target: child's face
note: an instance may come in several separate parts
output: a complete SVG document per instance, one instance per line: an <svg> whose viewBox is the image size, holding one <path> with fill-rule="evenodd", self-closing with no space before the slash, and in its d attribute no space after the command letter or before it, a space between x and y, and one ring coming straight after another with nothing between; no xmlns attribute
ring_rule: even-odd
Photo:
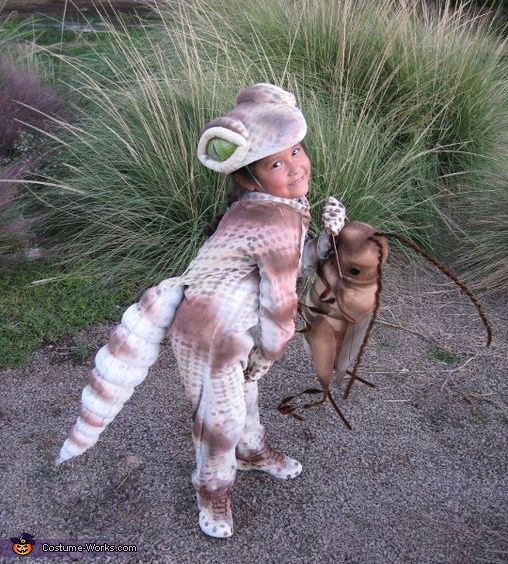
<svg viewBox="0 0 508 564"><path fill-rule="evenodd" d="M301 144L296 144L289 148L264 158L257 162L250 168L266 192L272 195L284 198L298 198L308 194L311 168L310 161ZM256 190L261 191L260 187L253 180L244 187L250 190Z"/></svg>

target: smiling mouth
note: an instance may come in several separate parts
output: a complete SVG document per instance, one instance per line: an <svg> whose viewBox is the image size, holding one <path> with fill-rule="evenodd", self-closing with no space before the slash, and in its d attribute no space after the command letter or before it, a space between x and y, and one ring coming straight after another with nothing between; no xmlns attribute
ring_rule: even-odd
<svg viewBox="0 0 508 564"><path fill-rule="evenodd" d="M302 175L300 178L291 184L292 186L294 185L298 185L302 183L305 179L305 175Z"/></svg>

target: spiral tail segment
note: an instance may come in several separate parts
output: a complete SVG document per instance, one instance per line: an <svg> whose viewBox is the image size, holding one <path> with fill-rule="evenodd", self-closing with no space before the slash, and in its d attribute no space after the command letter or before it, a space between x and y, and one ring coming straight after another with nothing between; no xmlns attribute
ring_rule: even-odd
<svg viewBox="0 0 508 564"><path fill-rule="evenodd" d="M121 322L112 332L106 345L99 350L95 358L95 366L90 372L88 385L82 391L82 406L77 422L72 428L55 461L57 465L83 453L96 443L101 433L120 411L127 400L132 396L135 387L145 379L149 368L158 358L161 343L173 321L176 311L184 296L184 288L179 279L171 278L146 291L139 302L129 307L122 316Z"/></svg>

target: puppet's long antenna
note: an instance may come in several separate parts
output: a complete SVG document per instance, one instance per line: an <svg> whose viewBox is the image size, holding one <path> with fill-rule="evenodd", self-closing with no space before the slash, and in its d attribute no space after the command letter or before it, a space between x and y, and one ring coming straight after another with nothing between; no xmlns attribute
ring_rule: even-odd
<svg viewBox="0 0 508 564"><path fill-rule="evenodd" d="M375 233L374 235L367 238L374 242L378 247L379 254L377 268L377 287L375 295L375 307L373 313L357 356L355 364L353 368L349 373L350 379L343 395L344 400L348 397L356 378L356 373L362 358L363 353L373 328L380 305L380 296L382 289L382 266L384 250L382 243L375 236L382 236L382 234Z"/></svg>
<svg viewBox="0 0 508 564"><path fill-rule="evenodd" d="M339 278L342 279L343 277L342 271L341 269L339 257L336 243L335 238L334 236L331 236L331 238L333 242L334 249L337 267L338 269Z"/></svg>
<svg viewBox="0 0 508 564"><path fill-rule="evenodd" d="M422 256L426 259L460 287L476 307L483 324L486 330L487 336L487 341L486 346L489 347L492 340L492 331L487 318L481 306L470 290L462 283L458 279L455 274L450 271L422 249L410 240L400 235L393 233L376 232L373 236L381 236L395 239Z"/></svg>

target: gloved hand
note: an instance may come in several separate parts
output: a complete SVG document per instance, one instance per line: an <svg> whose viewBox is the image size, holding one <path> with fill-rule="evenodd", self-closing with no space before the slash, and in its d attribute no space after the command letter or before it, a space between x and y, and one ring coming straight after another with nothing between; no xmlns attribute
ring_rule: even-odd
<svg viewBox="0 0 508 564"><path fill-rule="evenodd" d="M326 202L322 216L322 220L324 224L324 228L327 233L335 236L339 234L344 225L345 221L346 210L342 203L335 198L330 196Z"/></svg>
<svg viewBox="0 0 508 564"><path fill-rule="evenodd" d="M273 362L265 358L262 353L260 347L253 347L249 355L247 368L244 372L245 378L246 381L251 382L259 380L269 369L273 363Z"/></svg>

